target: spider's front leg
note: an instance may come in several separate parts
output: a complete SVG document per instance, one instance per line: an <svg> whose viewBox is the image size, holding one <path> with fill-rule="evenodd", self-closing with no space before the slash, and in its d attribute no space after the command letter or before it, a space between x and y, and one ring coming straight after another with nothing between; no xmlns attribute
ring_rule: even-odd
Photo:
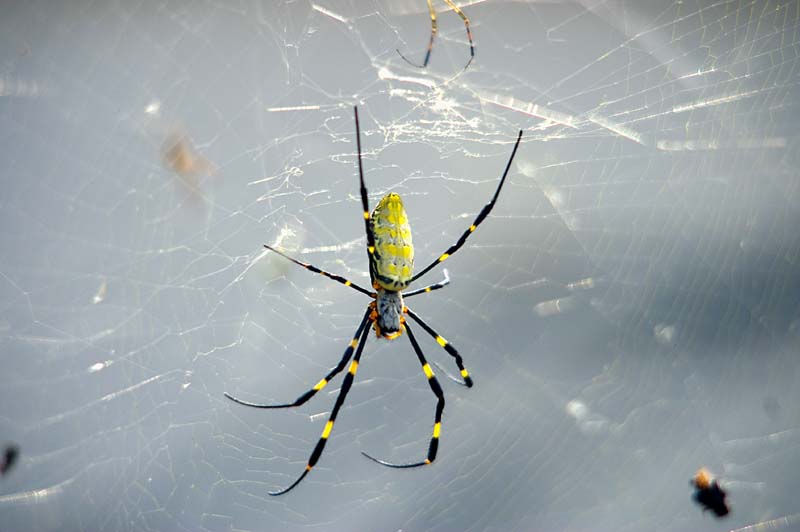
<svg viewBox="0 0 800 532"><path fill-rule="evenodd" d="M462 247L468 238L487 217L495 205L504 184L514 158L522 137L524 131L520 130L509 160L494 194L490 201L485 205L471 225L461 236L456 243L451 246L435 260L413 277L409 283L412 283L424 275L440 263L446 260Z"/></svg>

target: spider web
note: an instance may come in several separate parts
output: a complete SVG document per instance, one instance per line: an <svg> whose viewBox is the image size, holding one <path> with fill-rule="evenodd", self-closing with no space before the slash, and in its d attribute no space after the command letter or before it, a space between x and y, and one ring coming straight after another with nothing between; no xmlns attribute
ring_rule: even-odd
<svg viewBox="0 0 800 532"><path fill-rule="evenodd" d="M428 70L412 68L394 50L421 61L429 33L425 2L318 2L18 3L0 9L0 174L2 178L0 246L0 439L20 445L20 462L0 482L0 519L5 530L726 530L798 513L800 455L800 287L798 87L800 3L766 1L660 1L502 2L462 4L475 34L476 60L462 73L469 51L461 18L437 3L440 27ZM317 468L290 495L268 497L300 475L336 397L339 379L301 409L264 411L232 404L222 392L261 402L293 400L338 361L362 314L367 298L262 251L265 242L366 286L368 281L358 194L352 105L360 105L365 170L372 204L390 190L405 197L420 268L453 243L492 194L520 128L526 133L494 213L448 264L452 285L408 302L461 351L477 385L470 390L443 380L447 400L439 456L434 466L412 471L386 470L360 456L360 449L393 462L422 459L430 433L435 403L407 340L368 342L357 379ZM703 464L720 476L734 513L719 522L692 504L687 480ZM420 331L426 357L455 374L451 359Z"/></svg>

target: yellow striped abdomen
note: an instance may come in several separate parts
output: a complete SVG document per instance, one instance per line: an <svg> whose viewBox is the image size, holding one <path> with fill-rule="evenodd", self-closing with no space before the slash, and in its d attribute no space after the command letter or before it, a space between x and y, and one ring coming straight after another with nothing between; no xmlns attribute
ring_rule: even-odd
<svg viewBox="0 0 800 532"><path fill-rule="evenodd" d="M370 217L370 229L374 237L375 247L370 253L370 267L376 282L383 288L390 291L399 291L405 289L413 276L414 254L411 231L406 212L399 194L391 193L385 196L374 209Z"/></svg>

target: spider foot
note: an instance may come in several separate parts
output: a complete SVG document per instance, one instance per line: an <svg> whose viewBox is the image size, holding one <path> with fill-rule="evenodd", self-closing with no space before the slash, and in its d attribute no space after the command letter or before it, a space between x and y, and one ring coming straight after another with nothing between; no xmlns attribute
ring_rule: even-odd
<svg viewBox="0 0 800 532"><path fill-rule="evenodd" d="M224 392L224 396L233 401L239 404L246 406L265 409L289 408L290 407L296 406L298 405L293 403L281 404L267 404L255 403L243 400L235 397L227 392Z"/></svg>
<svg viewBox="0 0 800 532"><path fill-rule="evenodd" d="M427 62L428 57L426 57L426 61L422 64L418 64L413 62L407 58L401 53L399 49L396 49L396 51L401 58L410 65L415 67L418 68L426 68L427 64L428 60Z"/></svg>
<svg viewBox="0 0 800 532"><path fill-rule="evenodd" d="M361 451L362 455L375 462L382 465L392 468L404 469L405 468L414 468L424 466L433 463L429 460L425 460L421 462L402 464L397 464L378 459L370 455L363 451Z"/></svg>
<svg viewBox="0 0 800 532"><path fill-rule="evenodd" d="M297 480L285 489L274 492L267 492L271 496L277 496L282 495L290 491L300 483L305 477L311 469L311 467L307 467Z"/></svg>

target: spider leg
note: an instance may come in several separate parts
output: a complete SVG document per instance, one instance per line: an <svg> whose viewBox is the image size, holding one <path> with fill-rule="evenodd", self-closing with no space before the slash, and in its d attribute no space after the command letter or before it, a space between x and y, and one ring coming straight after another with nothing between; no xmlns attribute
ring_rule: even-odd
<svg viewBox="0 0 800 532"><path fill-rule="evenodd" d="M345 351L339 363L322 379L311 389L300 396L292 403L280 404L264 404L248 402L237 398L226 392L223 394L228 398L235 402L246 406L265 409L297 407L305 403L321 390L337 375L342 371L352 355L354 350L357 346L361 335L369 320L369 316L372 308L368 307L367 311L362 319L358 328L352 340Z"/></svg>
<svg viewBox="0 0 800 532"><path fill-rule="evenodd" d="M423 371L427 377L430 388L437 398L434 427L428 450L427 458L419 462L403 464L396 464L375 458L362 451L362 454L371 460L385 466L395 468L413 468L431 464L436 459L441 428L441 419L445 404L445 399L442 389L431 368L424 356L407 322L404 326L406 332L416 354L422 366Z"/></svg>
<svg viewBox="0 0 800 532"><path fill-rule="evenodd" d="M431 285L405 293L403 293L403 298L406 298L423 293L427 293L436 290L440 289L448 285L450 282L449 274L447 269L443 269L444 279L441 281Z"/></svg>
<svg viewBox="0 0 800 532"><path fill-rule="evenodd" d="M414 63L408 59L397 48L396 50L402 59L411 65L420 68L424 68L428 65L432 51L435 36L438 31L438 27L437 18L431 0L427 0L431 21L431 33L424 61L421 65ZM464 67L464 71L468 68L475 56L475 50L469 20L460 8L450 0L444 0L451 9L459 15L464 23L470 47L470 58Z"/></svg>
<svg viewBox="0 0 800 532"><path fill-rule="evenodd" d="M462 235L456 243L449 248L435 260L412 278L410 284L421 277L437 265L452 256L457 250L461 248L467 239L484 220L491 211L495 204L506 179L522 137L523 132L521 129L506 167L503 173L497 188L491 200L485 205L471 225Z"/></svg>
<svg viewBox="0 0 800 532"><path fill-rule="evenodd" d="M405 310L410 317L417 323L432 337L437 341L437 343L445 349L447 353L453 357L460 371L460 374L464 381L455 381L466 386L468 387L472 387L473 383L472 379L463 364L463 359L456 349L444 338L440 335L415 313L406 306Z"/></svg>
<svg viewBox="0 0 800 532"><path fill-rule="evenodd" d="M368 259L371 266L372 262L372 256L375 251L375 245L374 236L370 228L370 217L368 195L364 179L360 135L360 129L358 113L358 107L354 106L356 133L358 160L360 187L360 193L363 211L367 243ZM374 273L370 265L370 280L374 286Z"/></svg>
<svg viewBox="0 0 800 532"><path fill-rule="evenodd" d="M269 250L314 273L318 273L339 283L352 288L355 290L371 297L375 297L375 293L369 291L341 276L327 272L311 264L300 261L274 248L264 244L264 248Z"/></svg>
<svg viewBox="0 0 800 532"><path fill-rule="evenodd" d="M334 406L324 428L321 436L310 456L304 471L291 485L284 489L276 492L269 492L270 495L275 496L281 495L287 493L295 487L302 481L315 465L321 456L330 434L339 411L344 402L349 391L354 381L360 359L370 328L364 326L364 320L360 328L363 328L360 340L347 374L344 379L339 393Z"/></svg>
<svg viewBox="0 0 800 532"><path fill-rule="evenodd" d="M436 14L432 4L431 0L427 0L428 7L431 20L431 34L423 64L416 64L407 59L400 51L399 49L395 49L400 57L409 64L418 68L425 68L429 61L435 36L438 31L438 26Z"/></svg>
<svg viewBox="0 0 800 532"><path fill-rule="evenodd" d="M445 368L439 363L435 361L432 361L432 365L436 367L440 371L451 381L461 386L465 386L464 382L459 378L457 378L449 373L446 368Z"/></svg>
<svg viewBox="0 0 800 532"><path fill-rule="evenodd" d="M470 57L464 68L465 71L470 65L475 56L475 51L474 46L469 20L463 12L450 0L444 0L462 19L464 23L466 30L467 37L469 41L470 47Z"/></svg>

